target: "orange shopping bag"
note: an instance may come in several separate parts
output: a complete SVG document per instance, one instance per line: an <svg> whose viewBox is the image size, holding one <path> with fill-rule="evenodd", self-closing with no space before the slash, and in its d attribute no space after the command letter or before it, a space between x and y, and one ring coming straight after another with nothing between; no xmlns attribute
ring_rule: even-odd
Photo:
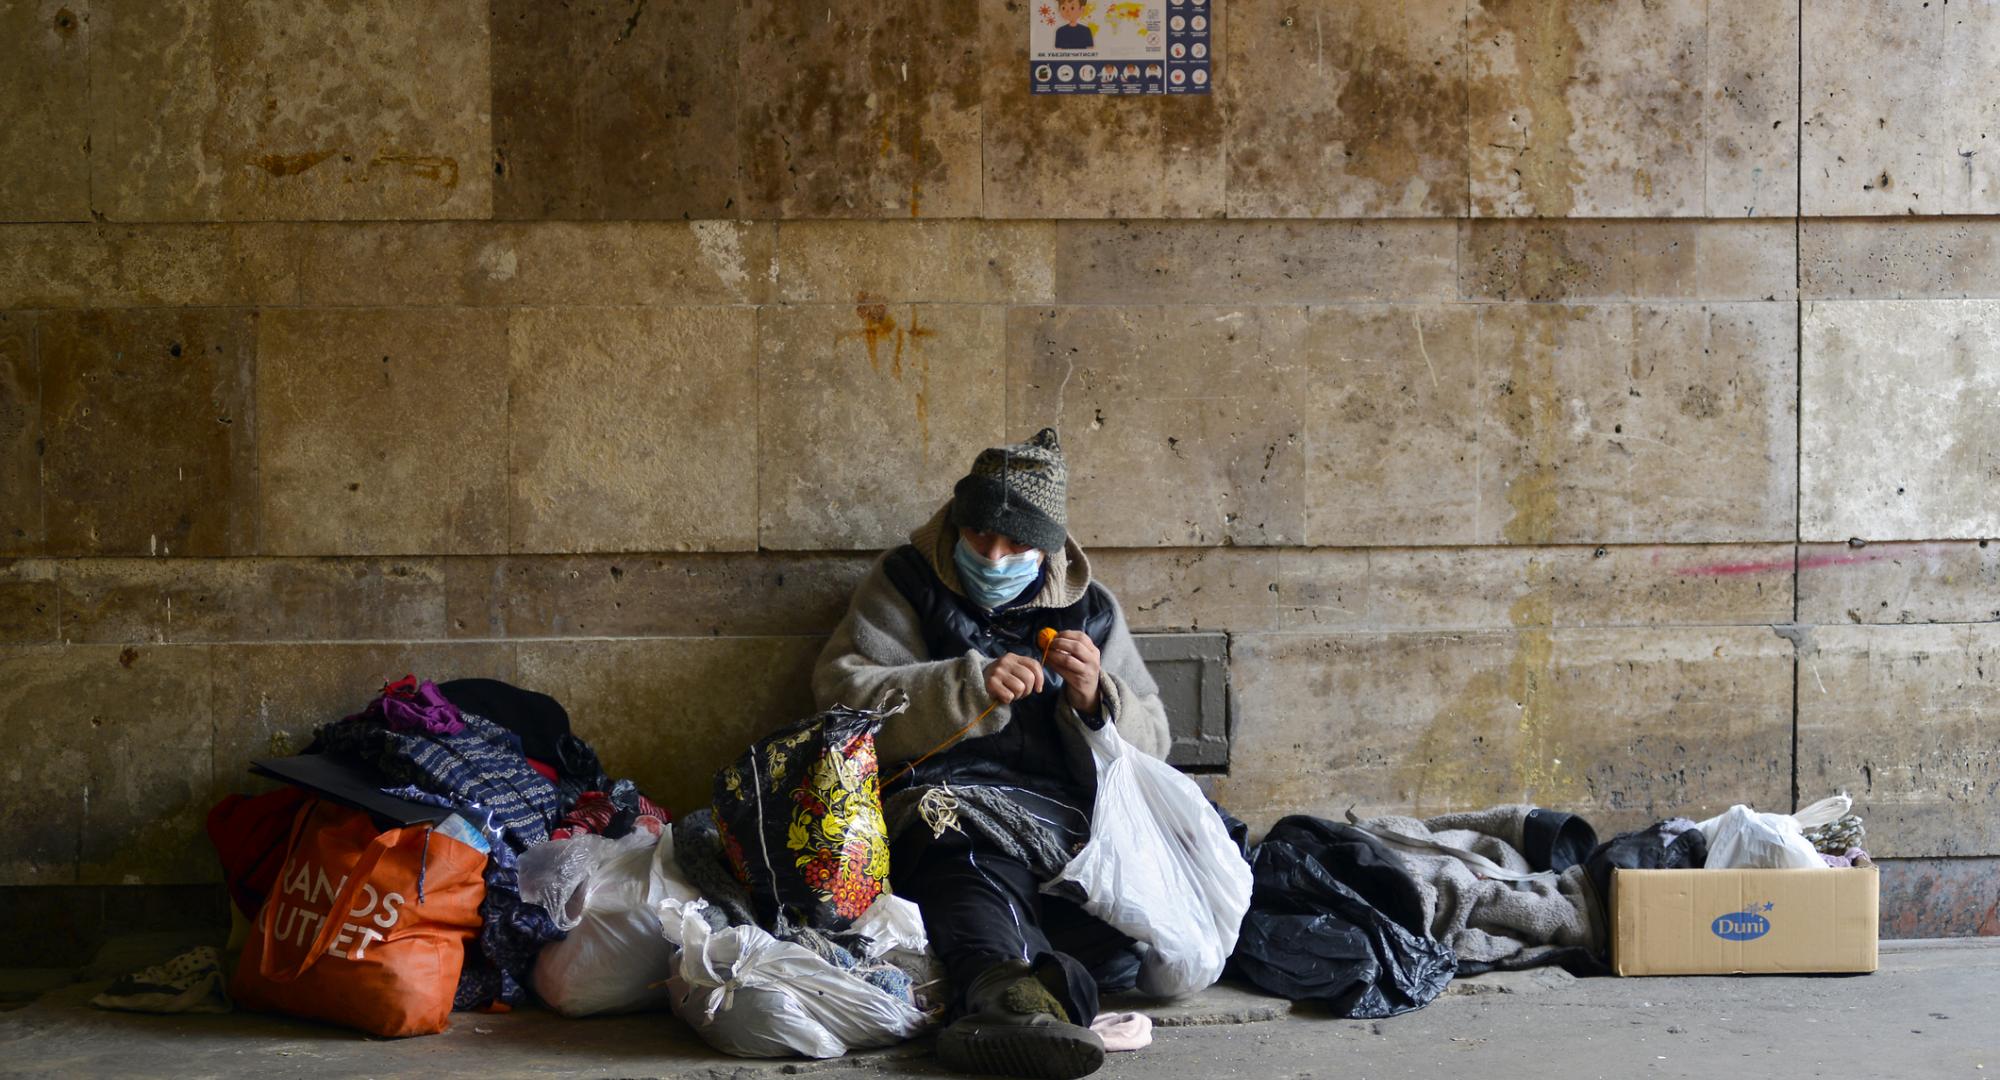
<svg viewBox="0 0 2000 1080"><path fill-rule="evenodd" d="M328 1021L382 1036L429 1034L445 1029L468 943L479 927L486 852L428 824L378 831L368 814L316 799L299 809L276 886L261 910L232 982L230 993L243 1007Z"/></svg>

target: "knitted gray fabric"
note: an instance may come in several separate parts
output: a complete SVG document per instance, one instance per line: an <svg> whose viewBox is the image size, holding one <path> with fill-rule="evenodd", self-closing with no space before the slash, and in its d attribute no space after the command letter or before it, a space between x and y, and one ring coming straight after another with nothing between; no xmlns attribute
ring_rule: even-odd
<svg viewBox="0 0 2000 1080"><path fill-rule="evenodd" d="M978 786L950 787L949 792L958 801L954 811L960 828L969 833L976 833L1013 858L1030 868L1041 882L1055 879L1072 858L1050 829L998 788ZM891 836L898 835L906 828L930 828L921 819L918 807L924 795L938 787L913 785L890 797L884 811Z"/></svg>
<svg viewBox="0 0 2000 1080"><path fill-rule="evenodd" d="M1052 554L1063 550L1066 537L1066 466L1055 429L1045 428L1026 442L985 449L974 460L970 473L956 484L952 506L952 522L981 531L999 533Z"/></svg>

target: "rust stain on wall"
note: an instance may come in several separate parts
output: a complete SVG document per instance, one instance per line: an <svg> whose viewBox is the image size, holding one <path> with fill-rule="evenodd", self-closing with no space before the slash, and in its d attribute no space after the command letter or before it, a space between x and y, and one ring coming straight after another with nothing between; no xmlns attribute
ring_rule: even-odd
<svg viewBox="0 0 2000 1080"><path fill-rule="evenodd" d="M1519 628L1507 670L1508 690L1520 711L1512 763L1512 779L1526 798L1545 804L1563 804L1578 792L1579 763L1571 749L1567 728L1570 714L1558 706L1550 586L1538 560L1530 559L1524 574L1529 592L1509 608L1510 622Z"/></svg>
<svg viewBox="0 0 2000 1080"><path fill-rule="evenodd" d="M1499 406L1503 421L1519 445L1520 458L1506 493L1513 515L1501 530L1506 540L1512 544L1539 545L1550 543L1558 513L1557 488L1561 439L1559 424L1560 404L1553 371L1560 324L1582 318L1581 312L1567 308L1533 308L1527 314L1535 323L1532 336L1517 332L1509 348L1509 379L1502 385Z"/></svg>
<svg viewBox="0 0 2000 1080"><path fill-rule="evenodd" d="M879 374L882 370L880 352L884 341L890 346L889 375L901 384L905 374L904 356L907 349L918 370L918 387L914 394L915 415L920 430L923 459L927 462L930 439L929 410L931 395L931 371L929 353L919 345L936 336L937 331L922 326L916 309L912 307L907 326L900 325L885 303L873 300L861 293L854 311L862 324L857 331L839 335L837 340L859 339L868 353L871 369Z"/></svg>
<svg viewBox="0 0 2000 1080"><path fill-rule="evenodd" d="M1460 692L1426 724L1399 770L1398 785L1416 815L1526 800L1544 805L1577 805L1586 793L1583 779L1585 764L1579 757L1575 710L1559 689L1551 596L1553 582L1540 560L1530 560L1524 573L1527 591L1509 608L1512 625L1505 663L1475 672Z"/></svg>
<svg viewBox="0 0 2000 1080"><path fill-rule="evenodd" d="M400 166L413 175L438 182L444 188L455 188L459 181L459 164L453 157L400 154L379 151L370 163L375 166L390 165Z"/></svg>
<svg viewBox="0 0 2000 1080"><path fill-rule="evenodd" d="M302 173L333 156L338 151L329 149L292 155L269 154L252 159L252 163L275 177L295 176Z"/></svg>
<svg viewBox="0 0 2000 1080"><path fill-rule="evenodd" d="M879 373L881 369L879 353L880 344L885 339L894 339L899 363L901 344L898 325L884 303L864 301L856 305L855 312L861 322L861 329L855 335L842 335L859 337L864 343L872 369Z"/></svg>
<svg viewBox="0 0 2000 1080"><path fill-rule="evenodd" d="M1565 217L1574 209L1577 168L1568 144L1575 131L1575 120L1566 96L1584 43L1570 15L1570 3L1542 0L1487 0L1482 15L1512 39L1516 76L1483 78L1472 90L1475 114L1503 112L1525 115L1524 143L1508 165L1519 178L1519 189L1527 204L1517 212L1536 217Z"/></svg>

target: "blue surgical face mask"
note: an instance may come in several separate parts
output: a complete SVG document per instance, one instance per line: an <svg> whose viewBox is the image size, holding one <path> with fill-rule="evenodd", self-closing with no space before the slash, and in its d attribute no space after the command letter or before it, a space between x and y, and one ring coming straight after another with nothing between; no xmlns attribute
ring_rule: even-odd
<svg viewBox="0 0 2000 1080"><path fill-rule="evenodd" d="M967 596L982 607L993 610L1015 598L1038 579L1043 552L1032 550L992 560L971 549L961 537L954 548L954 563Z"/></svg>

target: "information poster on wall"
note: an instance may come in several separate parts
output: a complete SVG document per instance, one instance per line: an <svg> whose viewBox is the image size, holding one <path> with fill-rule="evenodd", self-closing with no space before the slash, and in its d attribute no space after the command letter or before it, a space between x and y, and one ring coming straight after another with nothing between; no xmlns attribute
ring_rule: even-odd
<svg viewBox="0 0 2000 1080"><path fill-rule="evenodd" d="M1205 94L1210 91L1211 9L1216 0L1028 0L1031 89L1035 94Z"/></svg>

